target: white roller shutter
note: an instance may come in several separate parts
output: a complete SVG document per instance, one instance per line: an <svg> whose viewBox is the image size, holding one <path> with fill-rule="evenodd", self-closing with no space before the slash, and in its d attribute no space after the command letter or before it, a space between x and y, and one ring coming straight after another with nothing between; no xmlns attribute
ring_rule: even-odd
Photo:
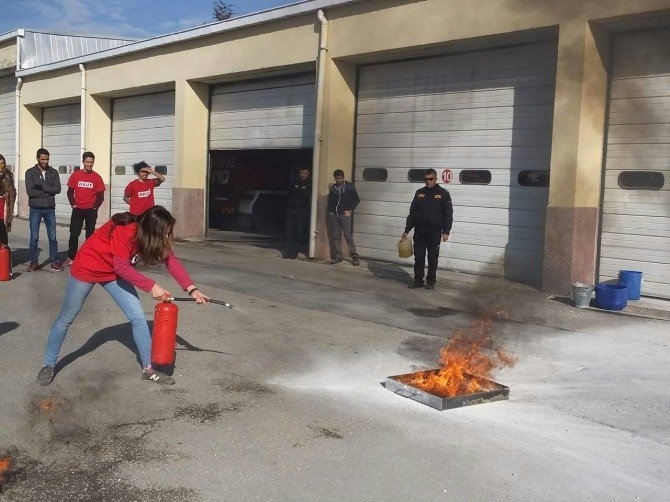
<svg viewBox="0 0 670 502"><path fill-rule="evenodd" d="M313 75L302 75L267 80L218 86L214 87L212 93L210 123L210 150L233 150L271 148L311 148L313 144L315 99L315 83Z"/></svg>
<svg viewBox="0 0 670 502"><path fill-rule="evenodd" d="M15 96L16 78L13 76L0 77L0 152L5 158L8 166L14 166L15 162L15 133L16 121ZM17 170L13 169L14 173Z"/></svg>
<svg viewBox="0 0 670 502"><path fill-rule="evenodd" d="M635 270L643 272L643 295L670 298L670 29L621 35L615 40L610 92L600 255L600 280L617 279L619 270ZM627 186L629 175L642 176L641 181L650 188L624 189L619 184Z"/></svg>
<svg viewBox="0 0 670 502"><path fill-rule="evenodd" d="M155 203L172 211L172 191L174 175L174 121L175 99L174 92L161 93L115 99L113 103L112 138L111 193L111 214L127 211L129 207L123 200L124 190L128 183L137 178L133 171L133 164L143 160L153 167L162 165L167 167L166 181L155 190Z"/></svg>
<svg viewBox="0 0 670 502"><path fill-rule="evenodd" d="M42 146L48 150L50 154L49 164L58 171L62 188L61 193L56 196L56 213L57 221L61 223L69 223L71 215L71 207L67 198L67 183L72 172L79 168L81 164L80 159L81 145L80 104L72 104L61 106L44 108L42 119Z"/></svg>
<svg viewBox="0 0 670 502"><path fill-rule="evenodd" d="M424 183L408 181L409 169L436 168L439 183L449 191L454 202L454 224L449 242L442 244L439 265L457 270L494 275L535 283L541 281L545 214L548 197L548 186L521 186L517 179L521 171L549 171L557 47L553 42L532 45L363 67L359 76L355 172L355 181L362 200L354 219L355 240L360 254L373 258L398 261L397 246L414 193ZM491 172L490 185L462 184L458 178L463 170L486 170ZM365 181L365 168L385 168L388 176L384 182ZM449 169L454 175L450 184L441 183L442 171Z"/></svg>

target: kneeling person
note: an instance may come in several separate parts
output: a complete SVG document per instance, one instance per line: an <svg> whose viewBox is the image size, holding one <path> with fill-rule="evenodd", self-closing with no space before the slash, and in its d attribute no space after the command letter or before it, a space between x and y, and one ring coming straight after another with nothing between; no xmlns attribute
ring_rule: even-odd
<svg viewBox="0 0 670 502"><path fill-rule="evenodd" d="M83 168L76 171L69 177L67 196L72 208L72 212L70 224L70 232L68 256L62 266L71 266L78 250L78 242L82 227L85 223L85 234L87 239L94 233L99 209L104 200L105 185L100 175L93 170L95 159L94 153L86 152L82 155Z"/></svg>

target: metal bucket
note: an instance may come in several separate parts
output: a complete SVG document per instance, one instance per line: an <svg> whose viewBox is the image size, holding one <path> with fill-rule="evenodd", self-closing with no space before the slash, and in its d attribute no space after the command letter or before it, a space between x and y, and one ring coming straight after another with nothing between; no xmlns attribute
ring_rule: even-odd
<svg viewBox="0 0 670 502"><path fill-rule="evenodd" d="M594 286L581 283L573 283L572 286L572 297L574 306L578 308L585 308L589 306L592 297Z"/></svg>

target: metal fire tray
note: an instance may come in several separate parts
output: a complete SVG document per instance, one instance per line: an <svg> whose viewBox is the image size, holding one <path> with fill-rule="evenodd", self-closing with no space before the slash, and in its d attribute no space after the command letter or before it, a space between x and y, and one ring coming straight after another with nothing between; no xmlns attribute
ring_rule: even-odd
<svg viewBox="0 0 670 502"><path fill-rule="evenodd" d="M402 382L401 379L417 376L422 372L391 376L387 377L384 385L386 389L399 395L416 401L441 411L456 408L509 399L509 388L501 384L486 379L480 378L480 380L490 383L494 389L471 394L464 394L451 397L447 397L430 393ZM430 371L439 371L439 369L435 369Z"/></svg>

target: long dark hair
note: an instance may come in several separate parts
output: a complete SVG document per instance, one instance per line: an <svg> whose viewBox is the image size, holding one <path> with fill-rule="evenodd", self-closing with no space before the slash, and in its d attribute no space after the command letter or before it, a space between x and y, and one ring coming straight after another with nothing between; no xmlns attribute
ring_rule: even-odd
<svg viewBox="0 0 670 502"><path fill-rule="evenodd" d="M4 166L4 170L0 172L0 177L1 177L6 174L9 178L11 175L11 171L8 165L7 164L5 157L1 154L0 155L0 162L1 160Z"/></svg>
<svg viewBox="0 0 670 502"><path fill-rule="evenodd" d="M137 222L137 231L135 237L135 246L144 264L150 265L164 262L172 250L173 242L173 233L175 218L163 206L153 206L138 217L127 212L115 214L112 218L113 226L122 226Z"/></svg>
<svg viewBox="0 0 670 502"><path fill-rule="evenodd" d="M6 181L13 185L13 176L11 171L8 165L7 165L5 157L0 153L0 159L4 164L4 170L0 172L0 183L4 183ZM3 193L3 188L4 187L0 186L0 193Z"/></svg>

